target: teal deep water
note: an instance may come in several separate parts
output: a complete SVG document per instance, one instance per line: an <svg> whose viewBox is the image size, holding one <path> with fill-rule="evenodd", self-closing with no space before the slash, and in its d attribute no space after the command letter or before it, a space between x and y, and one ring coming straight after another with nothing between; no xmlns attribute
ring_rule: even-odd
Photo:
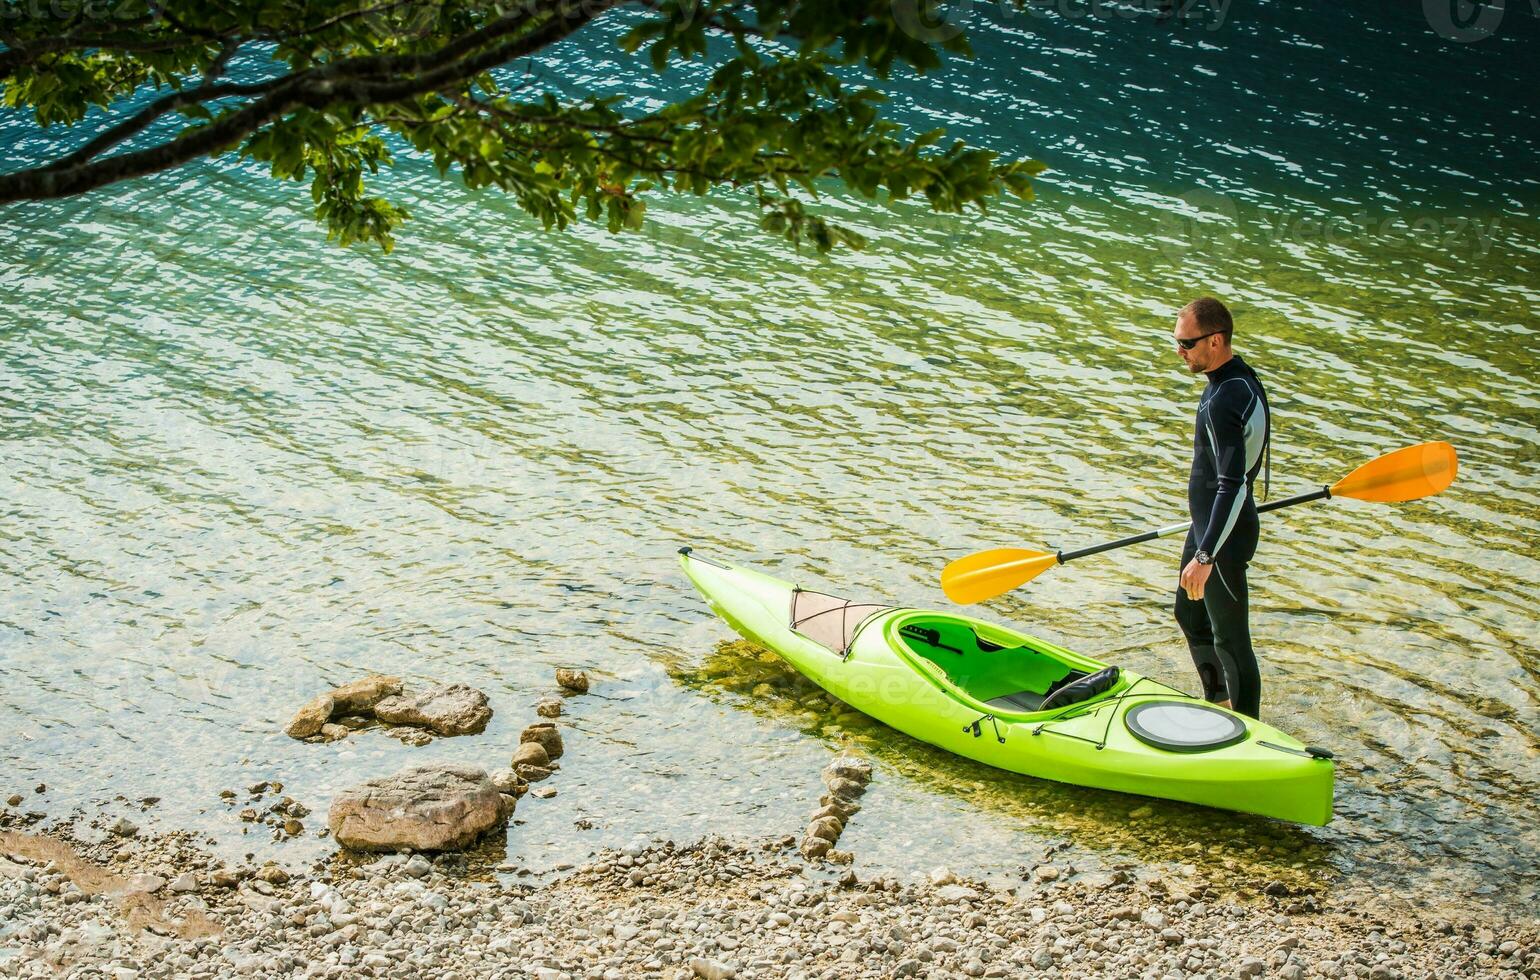
<svg viewBox="0 0 1540 980"><path fill-rule="evenodd" d="M1237 3L1162 25L1136 8L1063 3L1025 13L978 6L967 16L978 59L888 85L896 118L1050 165L1036 200L958 217L827 194L821 206L872 239L864 253L798 254L758 233L750 202L729 194L652 200L645 230L615 238L591 226L548 235L504 197L472 193L409 162L379 184L414 212L393 255L328 246L310 219L306 186L273 184L251 167L205 164L65 201L15 206L0 214L0 797L44 783L49 814L118 812L117 797L161 796L152 820L209 834L223 850L305 861L331 849L313 834L336 789L418 760L503 765L558 664L587 667L597 694L569 702L560 796L521 804L509 853L542 869L637 835L798 832L831 747L855 739L877 757L877 782L846 837L862 869L1011 871L1065 845L1077 867L1176 861L1209 873L1522 909L1538 897L1540 497L1540 240L1530 57L1540 20L1513 4L1493 36L1460 44L1434 31L1422 10ZM1438 499L1391 507L1337 501L1266 517L1251 587L1268 722L1338 753L1338 819L1320 831L1042 783L973 766L833 710L775 665L735 645L677 571L679 544L850 596L939 607L938 571L949 558L990 546L1071 547L1181 519L1195 384L1166 340L1175 308L1203 291L1226 298L1239 315L1238 347L1267 380L1276 414L1273 493L1312 489L1384 450L1444 438L1461 450L1461 479ZM1196 683L1169 609L1178 546L1167 540L1075 563L987 606L982 614L1185 688ZM498 712L486 735L408 748L375 732L323 747L286 739L283 722L312 693L371 670L483 688ZM613 49L619 27L600 25L544 59L543 76L572 91L623 92L643 105L702 82L699 65L651 78ZM271 777L314 810L308 836L278 845L248 834L217 793ZM0 118L0 166L16 167L48 141L10 111Z"/></svg>

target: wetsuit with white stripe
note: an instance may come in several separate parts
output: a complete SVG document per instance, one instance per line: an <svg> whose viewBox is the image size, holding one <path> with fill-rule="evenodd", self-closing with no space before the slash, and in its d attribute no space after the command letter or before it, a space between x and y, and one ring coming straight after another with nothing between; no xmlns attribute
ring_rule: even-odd
<svg viewBox="0 0 1540 980"><path fill-rule="evenodd" d="M1261 467L1270 432L1270 415L1264 390L1256 373L1237 355L1210 373L1197 411L1193 461L1187 490L1192 524L1182 554L1182 568L1201 550L1213 557L1213 570L1201 600L1190 600L1179 586L1174 613L1185 635L1208 701L1229 700L1235 710L1256 718L1260 701L1260 676L1249 633L1246 569L1257 547L1260 526L1251 487Z"/></svg>

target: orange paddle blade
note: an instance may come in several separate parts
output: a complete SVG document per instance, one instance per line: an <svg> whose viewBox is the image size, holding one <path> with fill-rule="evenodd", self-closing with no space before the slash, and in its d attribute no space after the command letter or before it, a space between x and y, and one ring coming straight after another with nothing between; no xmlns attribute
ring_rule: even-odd
<svg viewBox="0 0 1540 980"><path fill-rule="evenodd" d="M960 604L971 604L997 596L1016 588L1059 563L1058 554L1015 548L998 548L979 552L952 561L944 569L941 576L942 588L949 599Z"/></svg>
<svg viewBox="0 0 1540 980"><path fill-rule="evenodd" d="M1446 442L1428 442L1392 452L1361 465L1330 488L1333 497L1346 497L1375 502L1397 502L1413 500L1440 493L1453 483L1458 467L1457 455L1453 446Z"/></svg>

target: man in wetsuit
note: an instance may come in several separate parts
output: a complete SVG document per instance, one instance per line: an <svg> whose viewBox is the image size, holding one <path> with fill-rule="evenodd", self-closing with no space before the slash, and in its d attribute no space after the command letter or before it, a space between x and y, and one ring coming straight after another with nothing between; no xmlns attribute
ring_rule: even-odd
<svg viewBox="0 0 1540 980"><path fill-rule="evenodd" d="M1248 619L1247 567L1258 545L1259 521L1252 490L1270 434L1270 415L1264 390L1255 372L1232 349L1233 320L1227 308L1218 300L1204 296L1179 311L1173 334L1178 353L1192 374L1205 374L1208 380L1197 409L1193 459L1188 486L1189 510L1192 522L1182 554L1182 568L1173 612L1187 640L1207 700L1257 718L1260 700L1260 674L1251 643Z"/></svg>

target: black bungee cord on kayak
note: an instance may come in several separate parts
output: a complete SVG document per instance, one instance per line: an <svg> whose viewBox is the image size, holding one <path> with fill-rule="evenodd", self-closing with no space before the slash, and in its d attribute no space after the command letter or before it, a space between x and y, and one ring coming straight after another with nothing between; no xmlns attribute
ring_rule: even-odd
<svg viewBox="0 0 1540 980"><path fill-rule="evenodd" d="M997 740L1001 744L1006 743L1006 738L1001 734L996 717L992 714L985 714L962 728L963 733L971 731L975 738L982 736L981 725L986 720L990 722Z"/></svg>
<svg viewBox="0 0 1540 980"><path fill-rule="evenodd" d="M1088 705L1080 703L1067 707L1063 713L1033 727L1031 734L1036 736L1045 732L1091 744L1098 750L1103 750L1109 737L1112 724L1119 713L1116 709L1142 683L1147 682L1149 678L1141 676L1115 697ZM1109 705L1113 710L1107 713L1107 721L1100 741L1046 727L1053 722L1087 714L1093 714ZM1196 696L1174 691L1162 691L1163 696L1178 696L1196 700ZM1076 708L1086 708L1079 714L1072 714Z"/></svg>

